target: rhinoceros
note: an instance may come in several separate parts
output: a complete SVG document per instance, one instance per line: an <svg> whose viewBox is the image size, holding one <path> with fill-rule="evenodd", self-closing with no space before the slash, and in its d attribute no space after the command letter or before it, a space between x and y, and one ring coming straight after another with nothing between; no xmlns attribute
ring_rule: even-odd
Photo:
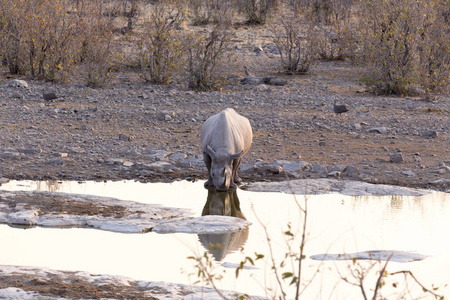
<svg viewBox="0 0 450 300"><path fill-rule="evenodd" d="M218 191L224 191L230 188L236 188L236 184L240 184L241 180L238 175L238 171L242 157L250 148L252 141L252 129L248 119L240 115L230 108L227 108L219 113L208 118L202 126L201 133L202 150L206 166L208 170L208 180L205 184L206 188L214 186Z"/></svg>

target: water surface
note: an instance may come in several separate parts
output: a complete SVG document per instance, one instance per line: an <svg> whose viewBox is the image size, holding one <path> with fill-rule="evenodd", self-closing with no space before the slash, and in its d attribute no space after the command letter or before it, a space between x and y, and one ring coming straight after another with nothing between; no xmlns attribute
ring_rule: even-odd
<svg viewBox="0 0 450 300"><path fill-rule="evenodd" d="M267 264L262 260L256 263L256 269L243 270L236 282L234 266L247 256L262 252L268 259L270 251L264 227L270 236L273 254L278 266L288 249L289 237L284 234L290 224L292 232L302 227L303 218L298 205L303 208L307 198L307 242L305 246L306 258L303 265L303 283L313 278L303 295L307 299L360 299L360 289L343 281L342 277L349 278L349 268L360 267L368 270L370 261L323 261L310 259L310 255L345 253L352 253L370 250L393 250L426 255L425 259L409 263L389 262L387 271L411 270L425 286L450 284L450 243L448 237L450 226L450 194L433 192L425 196L415 196L353 197L336 194L304 196L296 196L279 193L261 193L237 190L240 216L252 222L246 233L239 235L208 236L193 234L123 234L91 229L53 229L47 228L19 229L0 224L0 236L2 240L0 251L0 264L45 267L61 270L79 270L93 273L121 275L141 280L190 283L198 279L187 275L196 271L188 256L203 254L208 243L221 242L228 245L215 253L217 272L225 272L225 277L220 282L220 287L250 294L264 295L268 288L277 289L277 282ZM143 183L129 181L113 182L41 182L21 181L2 185L0 189L11 190L36 190L88 194L174 207L190 208L198 216L204 215L209 193L203 187L203 182ZM367 274L366 287L369 295L377 277L376 270L381 269L382 263L373 267L373 274ZM387 295L397 294L400 288L383 287L382 292ZM422 295L422 291L410 282L409 291L415 295ZM216 212L224 208L209 204L207 209ZM446 287L437 291L444 295L450 295L450 288ZM402 276L395 276L396 286L404 280Z"/></svg>

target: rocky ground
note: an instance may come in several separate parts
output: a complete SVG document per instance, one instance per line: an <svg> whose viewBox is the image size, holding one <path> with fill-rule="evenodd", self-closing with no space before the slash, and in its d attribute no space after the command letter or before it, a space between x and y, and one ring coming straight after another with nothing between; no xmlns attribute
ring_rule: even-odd
<svg viewBox="0 0 450 300"><path fill-rule="evenodd" d="M238 80L219 91L196 93L185 88L180 84L161 86L146 84L134 74L119 73L110 85L100 90L73 84L55 84L25 79L29 87L16 87L4 71L0 83L0 123L2 127L2 138L0 142L0 174L8 179L59 180L108 180L131 179L142 181L170 181L176 179L206 179L206 169L202 163L199 134L202 123L206 118L230 106L251 120L254 136L253 145L243 161L242 176L244 181L285 180L287 171L291 178L307 178L334 177L397 185L445 190L450 189L450 95L437 95L432 101L420 98L378 96L368 93L358 83L358 68L346 62L321 62L309 75L289 77L260 71L262 75L276 75L287 82L285 86L265 85L241 85ZM339 115L333 114L332 101L348 106L349 112ZM44 100L41 94L54 91L58 98L53 100ZM263 58L249 51L253 64ZM243 77L243 72L236 71L236 78ZM268 65L274 60L267 57Z"/></svg>

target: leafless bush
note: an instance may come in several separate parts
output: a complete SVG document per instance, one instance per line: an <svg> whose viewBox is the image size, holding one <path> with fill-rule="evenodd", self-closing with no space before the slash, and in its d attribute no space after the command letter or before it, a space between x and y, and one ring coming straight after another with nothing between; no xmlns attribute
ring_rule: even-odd
<svg viewBox="0 0 450 300"><path fill-rule="evenodd" d="M150 82L163 84L168 83L172 80L172 76L176 70L180 69L179 65L183 56L184 50L184 46L181 41L176 35L176 28L183 19L183 12L180 7L172 6L165 4L155 3L148 17L144 23L144 31L140 37L139 50L140 48L139 62L144 79Z"/></svg>
<svg viewBox="0 0 450 300"><path fill-rule="evenodd" d="M32 76L36 77L41 76L49 80L65 79L70 68L74 64L77 50L82 45L79 36L80 23L76 14L67 14L71 9L68 1L61 0L49 1L27 0L10 1L2 0L1 5L2 9L6 14L7 23L6 40L10 47L16 45L23 47L24 55L15 51L6 53L10 62L17 58L25 61L18 62L18 66L23 65ZM12 72L18 69L12 68Z"/></svg>
<svg viewBox="0 0 450 300"><path fill-rule="evenodd" d="M111 74L112 63L111 62L112 51L111 38L112 34L110 30L103 29L101 28L90 28L91 35L86 37L84 41L83 48L84 53L83 60L85 79L88 86L99 87L105 84L109 78Z"/></svg>
<svg viewBox="0 0 450 300"><path fill-rule="evenodd" d="M289 0L289 4L296 16L300 14L307 15L308 19L316 23L323 23L330 24L338 22L349 18L351 13L351 8L353 4L354 0Z"/></svg>
<svg viewBox="0 0 450 300"><path fill-rule="evenodd" d="M352 31L351 14L354 0L289 0L290 6L294 12L295 16L299 17L301 15L305 16L307 20L313 24L315 28L318 54L322 59L329 60L339 60L354 56L356 42Z"/></svg>
<svg viewBox="0 0 450 300"><path fill-rule="evenodd" d="M221 24L217 24L206 38L200 35L192 35L189 39L189 45L187 53L188 59L188 80L190 88L197 90L209 90L218 86L223 80L218 70L218 67L222 59L224 59L229 50L231 34L222 28Z"/></svg>
<svg viewBox="0 0 450 300"><path fill-rule="evenodd" d="M302 74L309 72L311 66L314 60L316 54L315 52L316 42L311 28L307 24L306 27L299 22L297 18L293 17L282 20L282 25L280 29L273 31L274 41L280 53L281 65L287 74Z"/></svg>
<svg viewBox="0 0 450 300"><path fill-rule="evenodd" d="M444 7L448 7L448 0L435 0L420 2L408 0L393 0L385 1L377 0L366 4L360 18L362 32L363 50L363 55L368 65L368 72L362 81L377 93L398 94L409 94L418 93L418 91L429 92L439 91L448 87L450 78L450 26L445 21Z"/></svg>
<svg viewBox="0 0 450 300"><path fill-rule="evenodd" d="M108 67L109 47L111 40L108 23L102 19L101 10L102 1L37 0L22 0L14 1L0 0L0 5L4 19L0 41L3 46L2 56L9 66L10 72L15 73L19 72L48 80L65 80L79 67L83 64L87 65L88 83L103 82L107 73L104 69Z"/></svg>
<svg viewBox="0 0 450 300"><path fill-rule="evenodd" d="M320 58L324 60L344 60L348 58L354 58L357 52L357 40L350 23L346 23L344 24L337 24L334 26L330 25L318 24L316 31L317 48L317 52Z"/></svg>
<svg viewBox="0 0 450 300"><path fill-rule="evenodd" d="M196 26L209 24L210 23L231 23L231 20L234 13L234 4L235 0L189 0L189 8L192 21L192 24Z"/></svg>
<svg viewBox="0 0 450 300"><path fill-rule="evenodd" d="M26 72L24 64L25 54L22 48L21 41L22 43L23 37L22 28L18 24L16 18L20 16L20 12L28 8L24 7L12 7L4 1L0 1L0 55L3 64L7 65L11 74L23 74ZM13 11L8 11L9 9L13 9Z"/></svg>
<svg viewBox="0 0 450 300"><path fill-rule="evenodd" d="M253 25L258 25L265 24L270 13L273 8L278 4L278 0L237 0L237 6L241 12L243 11L247 18L247 23Z"/></svg>

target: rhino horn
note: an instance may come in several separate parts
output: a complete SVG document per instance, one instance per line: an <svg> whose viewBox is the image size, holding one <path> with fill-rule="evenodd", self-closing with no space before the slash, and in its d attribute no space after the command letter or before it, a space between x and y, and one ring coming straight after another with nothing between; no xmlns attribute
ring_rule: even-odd
<svg viewBox="0 0 450 300"><path fill-rule="evenodd" d="M206 147L206 151L205 151L210 157L214 157L215 153L215 151L209 146L211 145L207 145Z"/></svg>
<svg viewBox="0 0 450 300"><path fill-rule="evenodd" d="M233 154L230 155L230 160L233 160L238 158L242 155L243 151L240 151L240 152Z"/></svg>

